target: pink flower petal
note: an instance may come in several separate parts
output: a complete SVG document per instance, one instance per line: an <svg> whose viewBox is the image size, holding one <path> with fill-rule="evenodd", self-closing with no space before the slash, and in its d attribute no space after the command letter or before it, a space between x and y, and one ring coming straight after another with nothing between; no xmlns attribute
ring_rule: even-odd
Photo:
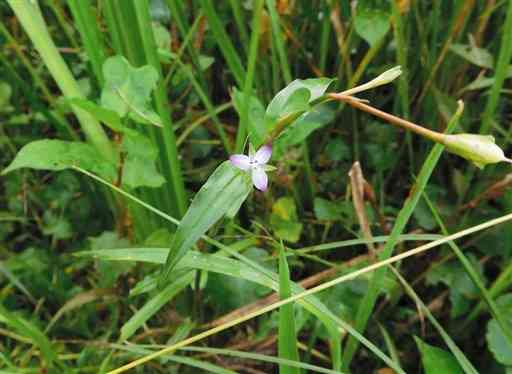
<svg viewBox="0 0 512 374"><path fill-rule="evenodd" d="M250 160L248 156L241 154L230 155L230 161L233 165L242 170L248 170L250 167Z"/></svg>
<svg viewBox="0 0 512 374"><path fill-rule="evenodd" d="M252 174L252 181L254 185L258 190L263 191L263 192L267 190L268 180L267 174L265 172L262 167L257 167L253 169Z"/></svg>
<svg viewBox="0 0 512 374"><path fill-rule="evenodd" d="M258 164L265 164L270 160L272 153L272 147L270 144L266 144L259 148L254 157L254 160L258 162Z"/></svg>

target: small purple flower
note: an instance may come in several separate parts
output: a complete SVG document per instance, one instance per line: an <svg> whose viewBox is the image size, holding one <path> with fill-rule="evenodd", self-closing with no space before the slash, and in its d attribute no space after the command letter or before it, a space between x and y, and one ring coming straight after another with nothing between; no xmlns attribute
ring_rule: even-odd
<svg viewBox="0 0 512 374"><path fill-rule="evenodd" d="M253 184L259 191L266 191L268 186L268 177L266 172L275 169L271 166L267 165L267 163L270 159L272 154L272 149L271 145L267 144L258 149L258 150L255 154L250 146L249 155L237 154L230 156L230 162L239 169L246 171L250 171Z"/></svg>

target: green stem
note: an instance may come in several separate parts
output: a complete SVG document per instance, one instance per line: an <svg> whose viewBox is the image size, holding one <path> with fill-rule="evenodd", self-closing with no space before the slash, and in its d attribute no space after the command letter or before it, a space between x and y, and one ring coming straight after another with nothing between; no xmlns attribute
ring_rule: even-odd
<svg viewBox="0 0 512 374"><path fill-rule="evenodd" d="M240 124L237 132L235 149L236 153L241 153L243 150L243 146L247 131L249 119L249 106L251 93L252 89L256 64L261 26L261 19L263 7L263 0L258 0L254 5L254 11L252 23L252 27L250 45L248 63L247 73L244 84L244 101L240 120Z"/></svg>
<svg viewBox="0 0 512 374"><path fill-rule="evenodd" d="M97 22L94 16L93 9L89 0L68 0L68 5L71 11L86 51L92 66L92 70L99 82L100 86L103 86L104 80L102 69L103 64L106 58L105 54L105 50L101 36L101 33L98 27Z"/></svg>
<svg viewBox="0 0 512 374"><path fill-rule="evenodd" d="M180 217L185 213L187 205L186 195L184 185L173 126L171 119L170 107L164 85L161 66L158 57L156 44L152 30L148 0L141 0L133 3L135 8L140 30L145 30L145 32L141 32L142 44L147 60L157 71L161 78L157 86L154 96L157 109L164 126L164 130L161 134L164 143L166 160L165 164L170 168L171 179L168 182L172 184L174 194L173 198L175 206L175 211Z"/></svg>
<svg viewBox="0 0 512 374"><path fill-rule="evenodd" d="M7 0L40 55L46 66L66 98L85 98L69 69L62 57L59 53L50 35L39 8L37 2L27 1ZM98 121L87 112L77 107L72 106L73 111L78 119L82 128L88 139L105 157L111 160L116 160L116 154L109 140Z"/></svg>

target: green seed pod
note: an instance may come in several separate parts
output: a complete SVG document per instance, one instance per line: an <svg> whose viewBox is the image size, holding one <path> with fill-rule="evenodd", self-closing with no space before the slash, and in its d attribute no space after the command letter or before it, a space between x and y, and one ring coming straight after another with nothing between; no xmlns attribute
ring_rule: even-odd
<svg viewBox="0 0 512 374"><path fill-rule="evenodd" d="M441 141L449 152L453 153L473 162L477 167L482 168L486 165L503 161L508 162L512 162L512 160L506 158L502 149L496 145L494 137L489 135L465 134L457 134L453 135L445 135Z"/></svg>

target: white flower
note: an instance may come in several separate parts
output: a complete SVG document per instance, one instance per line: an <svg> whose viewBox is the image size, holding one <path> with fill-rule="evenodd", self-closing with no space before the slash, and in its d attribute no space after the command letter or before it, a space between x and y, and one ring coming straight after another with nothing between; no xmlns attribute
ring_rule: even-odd
<svg viewBox="0 0 512 374"><path fill-rule="evenodd" d="M266 172L275 169L271 166L267 165L267 163L270 159L272 154L272 148L270 144L261 146L255 154L250 146L249 155L237 154L230 156L230 162L239 169L250 172L253 184L259 191L266 191L268 186L268 177Z"/></svg>

